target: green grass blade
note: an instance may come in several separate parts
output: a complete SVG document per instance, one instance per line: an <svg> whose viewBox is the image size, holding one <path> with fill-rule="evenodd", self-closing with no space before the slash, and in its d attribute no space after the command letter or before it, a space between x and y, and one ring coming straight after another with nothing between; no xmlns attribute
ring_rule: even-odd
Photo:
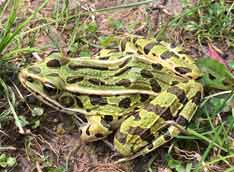
<svg viewBox="0 0 234 172"><path fill-rule="evenodd" d="M12 41L17 34L19 34L19 33L35 16L48 2L48 0L45 0L30 16L16 28L16 29L11 35L7 36L4 37L1 44L0 45L0 52L2 52L5 47Z"/></svg>
<svg viewBox="0 0 234 172"><path fill-rule="evenodd" d="M15 123L19 130L19 133L23 134L24 132L24 131L19 118L18 117L16 112L14 108L14 105L16 100L14 92L11 88L6 85L4 81L0 78L0 84L3 88L4 93L7 99L8 103L10 107L11 113L12 113L15 120Z"/></svg>

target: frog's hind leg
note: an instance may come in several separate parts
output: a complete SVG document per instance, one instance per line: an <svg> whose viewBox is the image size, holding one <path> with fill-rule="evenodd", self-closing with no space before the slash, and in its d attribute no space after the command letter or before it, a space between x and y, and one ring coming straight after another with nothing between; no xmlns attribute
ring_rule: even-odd
<svg viewBox="0 0 234 172"><path fill-rule="evenodd" d="M167 91L161 93L140 111L141 119L147 118L153 112L155 113L156 117L160 116L160 119L166 119L161 123L160 128L152 129L156 126L159 125L159 121L153 122L151 124L145 131L151 131L151 135L153 135L155 139L151 139L148 143L141 147L137 147L130 155L125 158L119 160L118 162L129 160L148 153L156 149L165 143L169 141L175 137L185 128L187 124L191 119L193 115L196 111L201 98L202 98L203 89L202 85L193 80L191 80L185 83L180 83L167 89ZM131 123L128 123L130 126L120 128L120 132L126 134L127 136L126 138L134 137L129 134L129 128L132 128ZM134 143L130 139L120 148L127 148ZM142 125L139 123L140 126L134 126L134 128L138 128ZM145 133L145 132L139 135L141 138ZM124 123L123 121L122 127Z"/></svg>
<svg viewBox="0 0 234 172"><path fill-rule="evenodd" d="M85 142L90 142L103 139L104 138L110 134L112 132L110 128L112 127L100 116L96 116L96 115L94 116L88 116L87 118L88 122L84 124L84 125L80 127L80 139Z"/></svg>

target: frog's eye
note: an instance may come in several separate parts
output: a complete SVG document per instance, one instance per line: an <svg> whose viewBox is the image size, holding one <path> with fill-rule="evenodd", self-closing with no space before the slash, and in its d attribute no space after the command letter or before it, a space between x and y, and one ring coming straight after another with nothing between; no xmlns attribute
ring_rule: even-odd
<svg viewBox="0 0 234 172"><path fill-rule="evenodd" d="M45 83L43 87L44 91L46 91L47 94L51 96L56 95L58 93L58 89L51 83Z"/></svg>

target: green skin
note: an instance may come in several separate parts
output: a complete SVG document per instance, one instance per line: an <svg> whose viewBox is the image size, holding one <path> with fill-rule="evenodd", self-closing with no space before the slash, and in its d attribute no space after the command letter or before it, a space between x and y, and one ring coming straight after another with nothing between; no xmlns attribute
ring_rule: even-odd
<svg viewBox="0 0 234 172"><path fill-rule="evenodd" d="M62 57L57 53L52 54L43 60L27 67L20 71L19 78L24 87L26 88L42 101L54 108L69 113L74 113L78 112L84 114L87 121L80 129L82 140L88 142L103 139L114 131L112 130L117 130L114 139L114 145L116 150L124 156L133 158L150 152L167 142L180 133L180 127L185 127L191 119L197 108L200 100L203 94L203 85L194 81L202 75L194 62L189 56L183 54L182 49L171 44L156 41L153 39L145 39L140 37L133 36L121 39L119 51L103 49L94 59L88 58L66 58Z"/></svg>

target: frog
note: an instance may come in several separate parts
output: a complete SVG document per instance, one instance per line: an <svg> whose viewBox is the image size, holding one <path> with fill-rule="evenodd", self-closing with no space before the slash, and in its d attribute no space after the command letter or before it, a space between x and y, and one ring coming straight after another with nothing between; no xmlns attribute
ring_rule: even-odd
<svg viewBox="0 0 234 172"><path fill-rule="evenodd" d="M114 133L113 143L115 150L124 157L132 159L149 153L178 136L191 120L195 113L203 96L203 85L197 81L202 75L202 74L195 62L180 46L153 38L147 38L139 36L131 35L119 39L119 47L114 49L102 49L98 54L91 57L73 58L65 57L59 53L53 53L49 55L41 61L30 65L22 69L19 74L19 79L23 86L27 89L40 100L51 107L69 114L76 114L80 117L81 125L79 129L80 135L80 139L85 142L91 142L104 139L111 134Z"/></svg>

